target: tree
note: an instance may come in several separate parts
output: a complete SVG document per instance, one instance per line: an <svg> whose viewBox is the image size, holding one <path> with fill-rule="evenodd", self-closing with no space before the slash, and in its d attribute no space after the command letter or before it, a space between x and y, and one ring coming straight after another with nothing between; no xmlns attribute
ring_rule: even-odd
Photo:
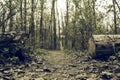
<svg viewBox="0 0 120 80"><path fill-rule="evenodd" d="M32 44L34 48L35 46L35 29L34 16L34 7L35 9L34 4L34 0L31 0L31 6L32 4L31 11L31 17L30 24L31 22L30 27L31 40L31 46Z"/></svg>
<svg viewBox="0 0 120 80"><path fill-rule="evenodd" d="M59 44L57 45L59 45L59 49L61 49L60 46L61 42L60 44L60 31L61 29L60 24L60 20L59 15L60 17L58 10L58 8L56 7L56 13L57 23L56 21L58 28L58 39L57 39ZM57 4L56 2L56 6L57 6Z"/></svg>
<svg viewBox="0 0 120 80"><path fill-rule="evenodd" d="M12 18L13 11L12 4L12 0L9 0L9 16L12 16L10 18L9 27L9 31L12 31L13 29L13 16Z"/></svg>
<svg viewBox="0 0 120 80"><path fill-rule="evenodd" d="M6 12L5 7L3 4L1 4L2 8L2 12L3 10L2 14L2 18L3 24L1 21L2 25L2 32L4 35L5 29L5 24L4 19L5 21L5 16Z"/></svg>
<svg viewBox="0 0 120 80"><path fill-rule="evenodd" d="M53 19L52 17L53 21L53 32L54 30L53 35L54 35L53 38L54 38L53 40L54 44L53 42L54 45L53 48L56 49L57 47L57 41L56 28L56 18L55 13L56 15L55 10L55 1L57 0L52 0L52 11L53 17L52 15Z"/></svg>
<svg viewBox="0 0 120 80"><path fill-rule="evenodd" d="M42 49L43 47L43 40L44 42L43 37L43 18L44 6L44 2L46 1L42 0L41 1L41 9L40 22L40 43L42 43L41 46Z"/></svg>
<svg viewBox="0 0 120 80"><path fill-rule="evenodd" d="M95 3L94 1L86 0L72 0L72 3L71 3L67 1L66 4L66 12L65 16L66 15L65 17L66 21L65 19L66 26L64 30L63 31L65 34L65 45L67 45L66 48L68 49L72 49L70 48L74 49L79 50L77 49L83 50L87 49L87 45L89 37L92 35L93 31L94 28L95 30L96 24L96 18ZM71 5L75 4L74 5L74 6Z"/></svg>
<svg viewBox="0 0 120 80"><path fill-rule="evenodd" d="M94 22L94 28L96 28L96 16L95 5L96 0L92 0L93 6L93 10Z"/></svg>
<svg viewBox="0 0 120 80"><path fill-rule="evenodd" d="M116 4L119 10L120 13L120 7L117 1L115 0L114 1Z"/></svg>
<svg viewBox="0 0 120 80"><path fill-rule="evenodd" d="M111 0L113 1L113 6L114 18L114 34L117 34L117 27L116 14L116 9L115 4L115 0Z"/></svg>
<svg viewBox="0 0 120 80"><path fill-rule="evenodd" d="M65 30L66 30L65 35L65 48L69 47L68 46L68 28L69 24L68 26L69 22L69 0L66 0L66 23L65 21L66 25Z"/></svg>
<svg viewBox="0 0 120 80"><path fill-rule="evenodd" d="M23 0L20 0L20 27L22 31L24 30L23 25L23 7L22 9L23 4Z"/></svg>
<svg viewBox="0 0 120 80"><path fill-rule="evenodd" d="M26 4L27 6L27 2L28 1L24 0L24 30L26 34L27 32L26 33L27 22L27 8Z"/></svg>
<svg viewBox="0 0 120 80"><path fill-rule="evenodd" d="M55 13L56 15L55 10L55 4L56 0L52 0L51 14L50 19L50 27L49 25L50 33L50 43L51 41L50 45L50 49L56 49L57 47L57 40L56 27L56 17Z"/></svg>
<svg viewBox="0 0 120 80"><path fill-rule="evenodd" d="M5 22L3 22L2 27L2 33L6 32L5 31ZM5 11L6 13L5 8L3 8L3 16L2 21L4 21L5 17Z"/></svg>
<svg viewBox="0 0 120 80"><path fill-rule="evenodd" d="M53 0L53 5L54 11L53 9L54 13L53 11L54 21L54 49L58 48L57 47L57 40L56 27L56 18L55 13L56 15L55 10L55 0Z"/></svg>

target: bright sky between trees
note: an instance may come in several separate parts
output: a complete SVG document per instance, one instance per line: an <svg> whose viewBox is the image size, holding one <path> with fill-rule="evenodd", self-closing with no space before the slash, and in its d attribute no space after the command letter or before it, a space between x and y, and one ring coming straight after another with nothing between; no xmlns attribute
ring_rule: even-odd
<svg viewBox="0 0 120 80"><path fill-rule="evenodd" d="M102 12L106 12L105 11L104 7L110 4L112 4L112 0L97 0L96 3L96 8L98 8L98 11ZM61 10L62 12L66 11L66 0L57 0L57 4L58 10Z"/></svg>

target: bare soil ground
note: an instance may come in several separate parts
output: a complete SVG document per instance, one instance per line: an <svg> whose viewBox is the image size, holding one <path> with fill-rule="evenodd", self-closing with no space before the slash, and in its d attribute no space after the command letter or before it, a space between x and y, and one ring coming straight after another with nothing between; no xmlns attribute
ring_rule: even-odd
<svg viewBox="0 0 120 80"><path fill-rule="evenodd" d="M0 65L0 80L120 80L120 62L117 60L112 60L114 59L107 61L102 61L98 60L90 59L89 58L86 54L82 53L78 53L76 52L70 53L62 51L49 51L45 54L40 54L36 55L36 59L35 59L30 63L28 63L20 65L14 65L8 64L4 65Z"/></svg>

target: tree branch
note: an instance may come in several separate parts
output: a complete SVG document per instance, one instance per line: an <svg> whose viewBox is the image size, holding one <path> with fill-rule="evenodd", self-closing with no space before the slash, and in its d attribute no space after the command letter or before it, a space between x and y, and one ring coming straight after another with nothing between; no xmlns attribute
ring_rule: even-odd
<svg viewBox="0 0 120 80"><path fill-rule="evenodd" d="M116 0L114 0L119 10L120 13L120 7Z"/></svg>

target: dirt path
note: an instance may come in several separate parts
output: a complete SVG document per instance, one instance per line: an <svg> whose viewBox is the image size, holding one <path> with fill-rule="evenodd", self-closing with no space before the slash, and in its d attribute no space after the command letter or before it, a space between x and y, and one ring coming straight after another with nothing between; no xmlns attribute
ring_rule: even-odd
<svg viewBox="0 0 120 80"><path fill-rule="evenodd" d="M34 60L30 63L23 65L13 66L15 65L8 65L4 66L0 65L0 80L120 80L120 62L116 60L110 61L99 61L91 59L91 61L84 52L82 55L81 53L77 53L75 52L69 53L62 51L49 51L45 54L39 54L37 55L35 60Z"/></svg>
<svg viewBox="0 0 120 80"><path fill-rule="evenodd" d="M70 56L68 55L63 51L49 51L49 53L46 57L47 61L48 60L50 64L56 65L60 65L67 64L71 62Z"/></svg>

